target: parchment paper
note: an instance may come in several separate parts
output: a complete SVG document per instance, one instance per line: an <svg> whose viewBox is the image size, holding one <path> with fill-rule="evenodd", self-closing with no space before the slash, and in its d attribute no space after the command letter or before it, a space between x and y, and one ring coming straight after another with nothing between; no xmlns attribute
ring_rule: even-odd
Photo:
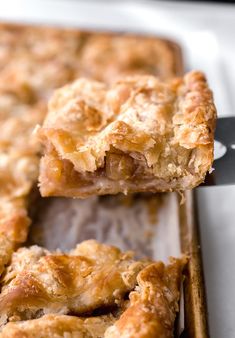
<svg viewBox="0 0 235 338"><path fill-rule="evenodd" d="M127 196L121 195L89 198L85 200L62 198L54 198L40 199L38 204L34 222L31 228L28 244L37 244L45 247L51 250L59 249L64 250L68 250L76 246L76 244L84 240L93 238L105 243L115 245L124 250L133 250L137 253L137 257L142 257L147 256L156 259L160 259L166 261L169 256L180 256L180 250L178 212L178 201L175 193L161 195L155 194L146 194Z"/></svg>

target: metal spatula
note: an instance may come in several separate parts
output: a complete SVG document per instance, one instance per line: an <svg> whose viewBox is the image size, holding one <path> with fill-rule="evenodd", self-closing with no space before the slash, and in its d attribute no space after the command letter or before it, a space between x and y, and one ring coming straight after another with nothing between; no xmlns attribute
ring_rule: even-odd
<svg viewBox="0 0 235 338"><path fill-rule="evenodd" d="M229 117L219 118L217 121L217 125L215 135L215 160L213 164L214 171L210 174L207 175L204 185L208 186L213 185L224 185L235 184L235 116L233 117Z"/></svg>

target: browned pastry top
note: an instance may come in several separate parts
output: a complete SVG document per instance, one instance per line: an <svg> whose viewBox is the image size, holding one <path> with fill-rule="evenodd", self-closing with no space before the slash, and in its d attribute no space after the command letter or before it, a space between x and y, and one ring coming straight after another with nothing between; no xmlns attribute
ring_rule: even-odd
<svg viewBox="0 0 235 338"><path fill-rule="evenodd" d="M86 318L64 315L53 314L49 314L37 319L25 321L13 322L6 325L0 333L0 338L33 338L31 337L40 338L68 338L72 337L77 338L103 338L105 332L108 327L114 323L115 317L111 315L106 315Z"/></svg>
<svg viewBox="0 0 235 338"><path fill-rule="evenodd" d="M52 254L46 250L36 246L29 248L22 248L12 255L12 264L7 268L7 272L3 280L2 292L0 295L0 314L4 317L25 319L33 318L39 313L43 314L50 313L71 313L79 315L89 313L94 310L101 307L113 306L123 299L124 295L129 291L133 289L136 283L136 277L139 271L148 263L135 261L134 262L132 253L122 253L119 249L109 246L100 244L95 241L90 240L82 243L73 250L67 254L57 253Z"/></svg>
<svg viewBox="0 0 235 338"><path fill-rule="evenodd" d="M2 282L3 287L0 296L0 315L2 327L1 337L66 337L66 333L75 337L112 338L120 337L129 338L173 337L174 324L176 315L179 310L180 287L182 280L182 270L186 262L185 258L179 259L172 258L169 265L165 265L161 262L141 261L134 260L132 252L122 252L117 248L99 243L94 240L89 240L82 243L68 253L52 252L37 246L19 249L12 255L12 261L7 270Z"/></svg>
<svg viewBox="0 0 235 338"><path fill-rule="evenodd" d="M182 269L182 262L172 259L170 265L166 266L161 262L151 264L141 271L137 276L138 288L130 293L130 303L127 309L113 325L106 330L105 338L123 338L130 337L143 338L160 337L169 338L173 337L174 323L176 314L179 310L178 300L180 296L179 289L181 281L180 272Z"/></svg>

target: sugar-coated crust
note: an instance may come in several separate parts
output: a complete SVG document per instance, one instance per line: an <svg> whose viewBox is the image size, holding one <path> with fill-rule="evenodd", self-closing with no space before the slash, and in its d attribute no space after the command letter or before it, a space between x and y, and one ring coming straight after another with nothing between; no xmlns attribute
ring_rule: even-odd
<svg viewBox="0 0 235 338"><path fill-rule="evenodd" d="M125 77L110 85L81 78L70 85L56 91L49 104L49 112L42 127L38 129L38 134L46 148L44 157L41 161L40 182L40 191L43 196L56 195L79 197L85 197L92 195L123 192L183 190L193 188L202 182L213 161L213 143L216 114L212 93L208 87L205 77L202 73L197 71L186 74L184 77L166 82L162 82L156 77L144 75Z"/></svg>
<svg viewBox="0 0 235 338"><path fill-rule="evenodd" d="M111 338L121 337L130 338L173 337L174 325L176 315L179 310L180 288L182 280L182 271L187 258L176 259L172 257L169 265L165 265L161 262L143 261L133 261L133 253L121 251L115 247L106 245L91 240L83 242L66 254L58 252L52 253L45 249L36 246L18 249L12 256L12 260L3 279L3 285L0 297L0 311L2 328L0 337L63 337L67 336L97 338ZM101 314L105 309L105 315Z"/></svg>
<svg viewBox="0 0 235 338"><path fill-rule="evenodd" d="M81 318L72 316L49 314L51 315L46 315L38 319L31 320L18 322L13 322L6 325L0 333L0 338L30 338L34 337L41 338L65 338L69 337L80 338L102 338L107 328L115 321L115 317L111 315L96 316L96 317Z"/></svg>
<svg viewBox="0 0 235 338"><path fill-rule="evenodd" d="M0 269L1 274L5 265L9 260L13 251L26 239L30 221L27 213L30 191L37 181L38 173L40 147L38 142L32 135L32 131L38 123L42 123L46 110L46 101L55 89L71 81L80 76L95 77L100 79L100 74L103 74L102 80L110 82L120 73L134 71L141 72L145 69L157 73L163 77L170 77L182 71L182 59L179 47L174 43L163 39L121 34L85 32L74 29L65 29L49 27L26 26L14 24L0 23L0 121L1 125L0 142ZM120 50L122 57L117 56L117 46L126 46ZM154 63L146 56L154 51ZM106 64L111 54L113 62ZM133 50L133 45L138 40L138 46Z"/></svg>
<svg viewBox="0 0 235 338"><path fill-rule="evenodd" d="M67 254L61 253L51 253L46 250L36 246L29 248L22 248L13 254L11 264L7 269L6 273L3 279L2 291L0 295L0 309L1 323L7 319L14 320L35 318L39 314L53 313L68 314L72 313L78 315L89 313L101 307L116 306L114 305L122 302L126 293L130 291L135 287L137 274L141 270L150 262L146 261L134 261L132 252L123 253L117 248L101 244L93 240L82 243L73 250Z"/></svg>

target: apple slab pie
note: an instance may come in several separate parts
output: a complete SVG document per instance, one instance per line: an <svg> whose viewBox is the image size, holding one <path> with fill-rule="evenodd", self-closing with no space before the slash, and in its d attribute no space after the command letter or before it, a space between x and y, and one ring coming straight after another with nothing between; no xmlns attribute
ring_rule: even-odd
<svg viewBox="0 0 235 338"><path fill-rule="evenodd" d="M122 337L129 338L173 337L175 319L179 309L180 287L182 279L182 271L187 258L176 259L172 258L167 266L160 262L147 260L137 261L132 252L121 252L118 248L100 243L94 240L89 240L77 245L76 248L66 253L58 252L52 252L37 246L19 249L13 254L11 263L7 268L2 280L2 291L0 297L0 314L2 329L0 337L80 337L109 338Z"/></svg>
<svg viewBox="0 0 235 338"><path fill-rule="evenodd" d="M164 137L171 139L172 130L167 127L168 119L167 115L176 104L187 109L177 97L186 95L187 88L193 89L194 82L186 79L169 82L169 87L150 75L158 76L162 81L182 74L182 61L179 46L166 40L152 37L84 32L66 29L0 24L0 121L1 125L0 146L0 266L1 282L0 305L0 337L57 337L122 338L173 337L176 316L179 310L180 284L183 278L182 271L187 259L171 259L167 265L149 260L136 260L132 252L122 252L116 248L90 240L82 243L69 252L51 251L38 246L20 247L27 239L30 222L29 211L33 206L32 200L38 177L41 148L37 134L46 142L47 153L42 162L42 168L49 178L49 190L54 184L58 189L61 183L66 196L74 196L74 192L68 194L68 185L76 183L76 196L84 197L94 193L94 188L90 184L103 176L104 183L110 181L112 186L119 184L124 192L131 191L126 184L130 179L138 177L144 173L144 182L150 172L144 158L146 148L153 146L147 159L156 163L155 154L159 152L159 158L163 157L161 148L156 152L155 135L149 132L152 123L162 130L158 136L165 148ZM196 94L190 98L198 109L198 115L189 114L195 128L194 142L198 143L199 152L210 148L210 138L213 132L212 104L206 104L213 99L202 76L195 76L203 93L201 101ZM82 76L90 80L79 80L68 87L70 97L60 97L61 90L56 94L65 119L53 120L53 125L47 139L44 126L50 121L50 111L43 127L36 133L32 133L37 124L42 124L47 112L47 101L54 90ZM109 136L109 125L117 120L118 125L114 129L114 143L110 143L109 149L103 148L103 158L95 159L87 160L82 154L82 161L78 160L71 149L86 150L88 137L94 144L95 134L100 147L102 129ZM147 105L150 94L152 109L159 103L159 125L151 113L146 121L147 133L141 127L145 119L138 108ZM119 109L128 109L134 86L133 107L140 119L134 119L135 124ZM71 159L64 159L51 143L51 137L57 139L63 150ZM198 162L197 151L189 147L194 155L188 155L187 150L177 153L180 162L185 155L192 156L192 162ZM82 89L80 99L76 100L74 108L70 106L75 90ZM177 114L177 128L186 121L184 115ZM196 116L200 117L202 132L198 137ZM104 187L95 193L117 192L116 188L108 190ZM159 95L151 93L155 82L160 90ZM127 136L126 145L122 149L123 133ZM43 166L45 159L53 160L48 167ZM77 190L77 177L84 188ZM78 127L77 132L71 131L71 123ZM130 127L141 132L137 136L132 132ZM58 121L59 133L52 128ZM66 182L69 169L72 181ZM142 143L143 155L138 150ZM80 137L86 142L80 145ZM79 165L73 166L72 159ZM125 179L120 183L121 174ZM83 132L87 127L88 135ZM59 124L63 120L63 129ZM86 170L86 165L93 169ZM133 148L128 150L130 143ZM209 160L212 153L208 152ZM204 132L207 126L208 134ZM150 87L145 85L150 82Z"/></svg>
<svg viewBox="0 0 235 338"><path fill-rule="evenodd" d="M200 184L211 167L213 160L213 144L216 113L212 93L209 89L204 75L199 72L191 72L182 77L164 82L151 75L136 75L122 78L110 85L92 80L82 78L56 91L49 103L49 110L42 127L37 128L37 133L45 147L45 156L41 159L40 176L40 189L42 196L63 196L84 198L91 195L97 195L136 192L157 192L190 189Z"/></svg>
<svg viewBox="0 0 235 338"><path fill-rule="evenodd" d="M0 23L0 122L1 126L0 143L0 275L9 260L13 251L26 240L30 223L28 210L31 206L32 191L36 184L38 177L40 146L32 132L36 125L43 122L47 108L47 100L51 95L54 89L62 86L75 79L81 75L109 82L120 73L143 72L153 73L163 78L168 78L180 73L182 69L182 60L179 47L175 44L166 40L153 37L151 38L120 34L111 34L84 32L72 29L64 29L48 27L25 26ZM155 58L149 58L150 53ZM108 65L106 59L110 60Z"/></svg>

